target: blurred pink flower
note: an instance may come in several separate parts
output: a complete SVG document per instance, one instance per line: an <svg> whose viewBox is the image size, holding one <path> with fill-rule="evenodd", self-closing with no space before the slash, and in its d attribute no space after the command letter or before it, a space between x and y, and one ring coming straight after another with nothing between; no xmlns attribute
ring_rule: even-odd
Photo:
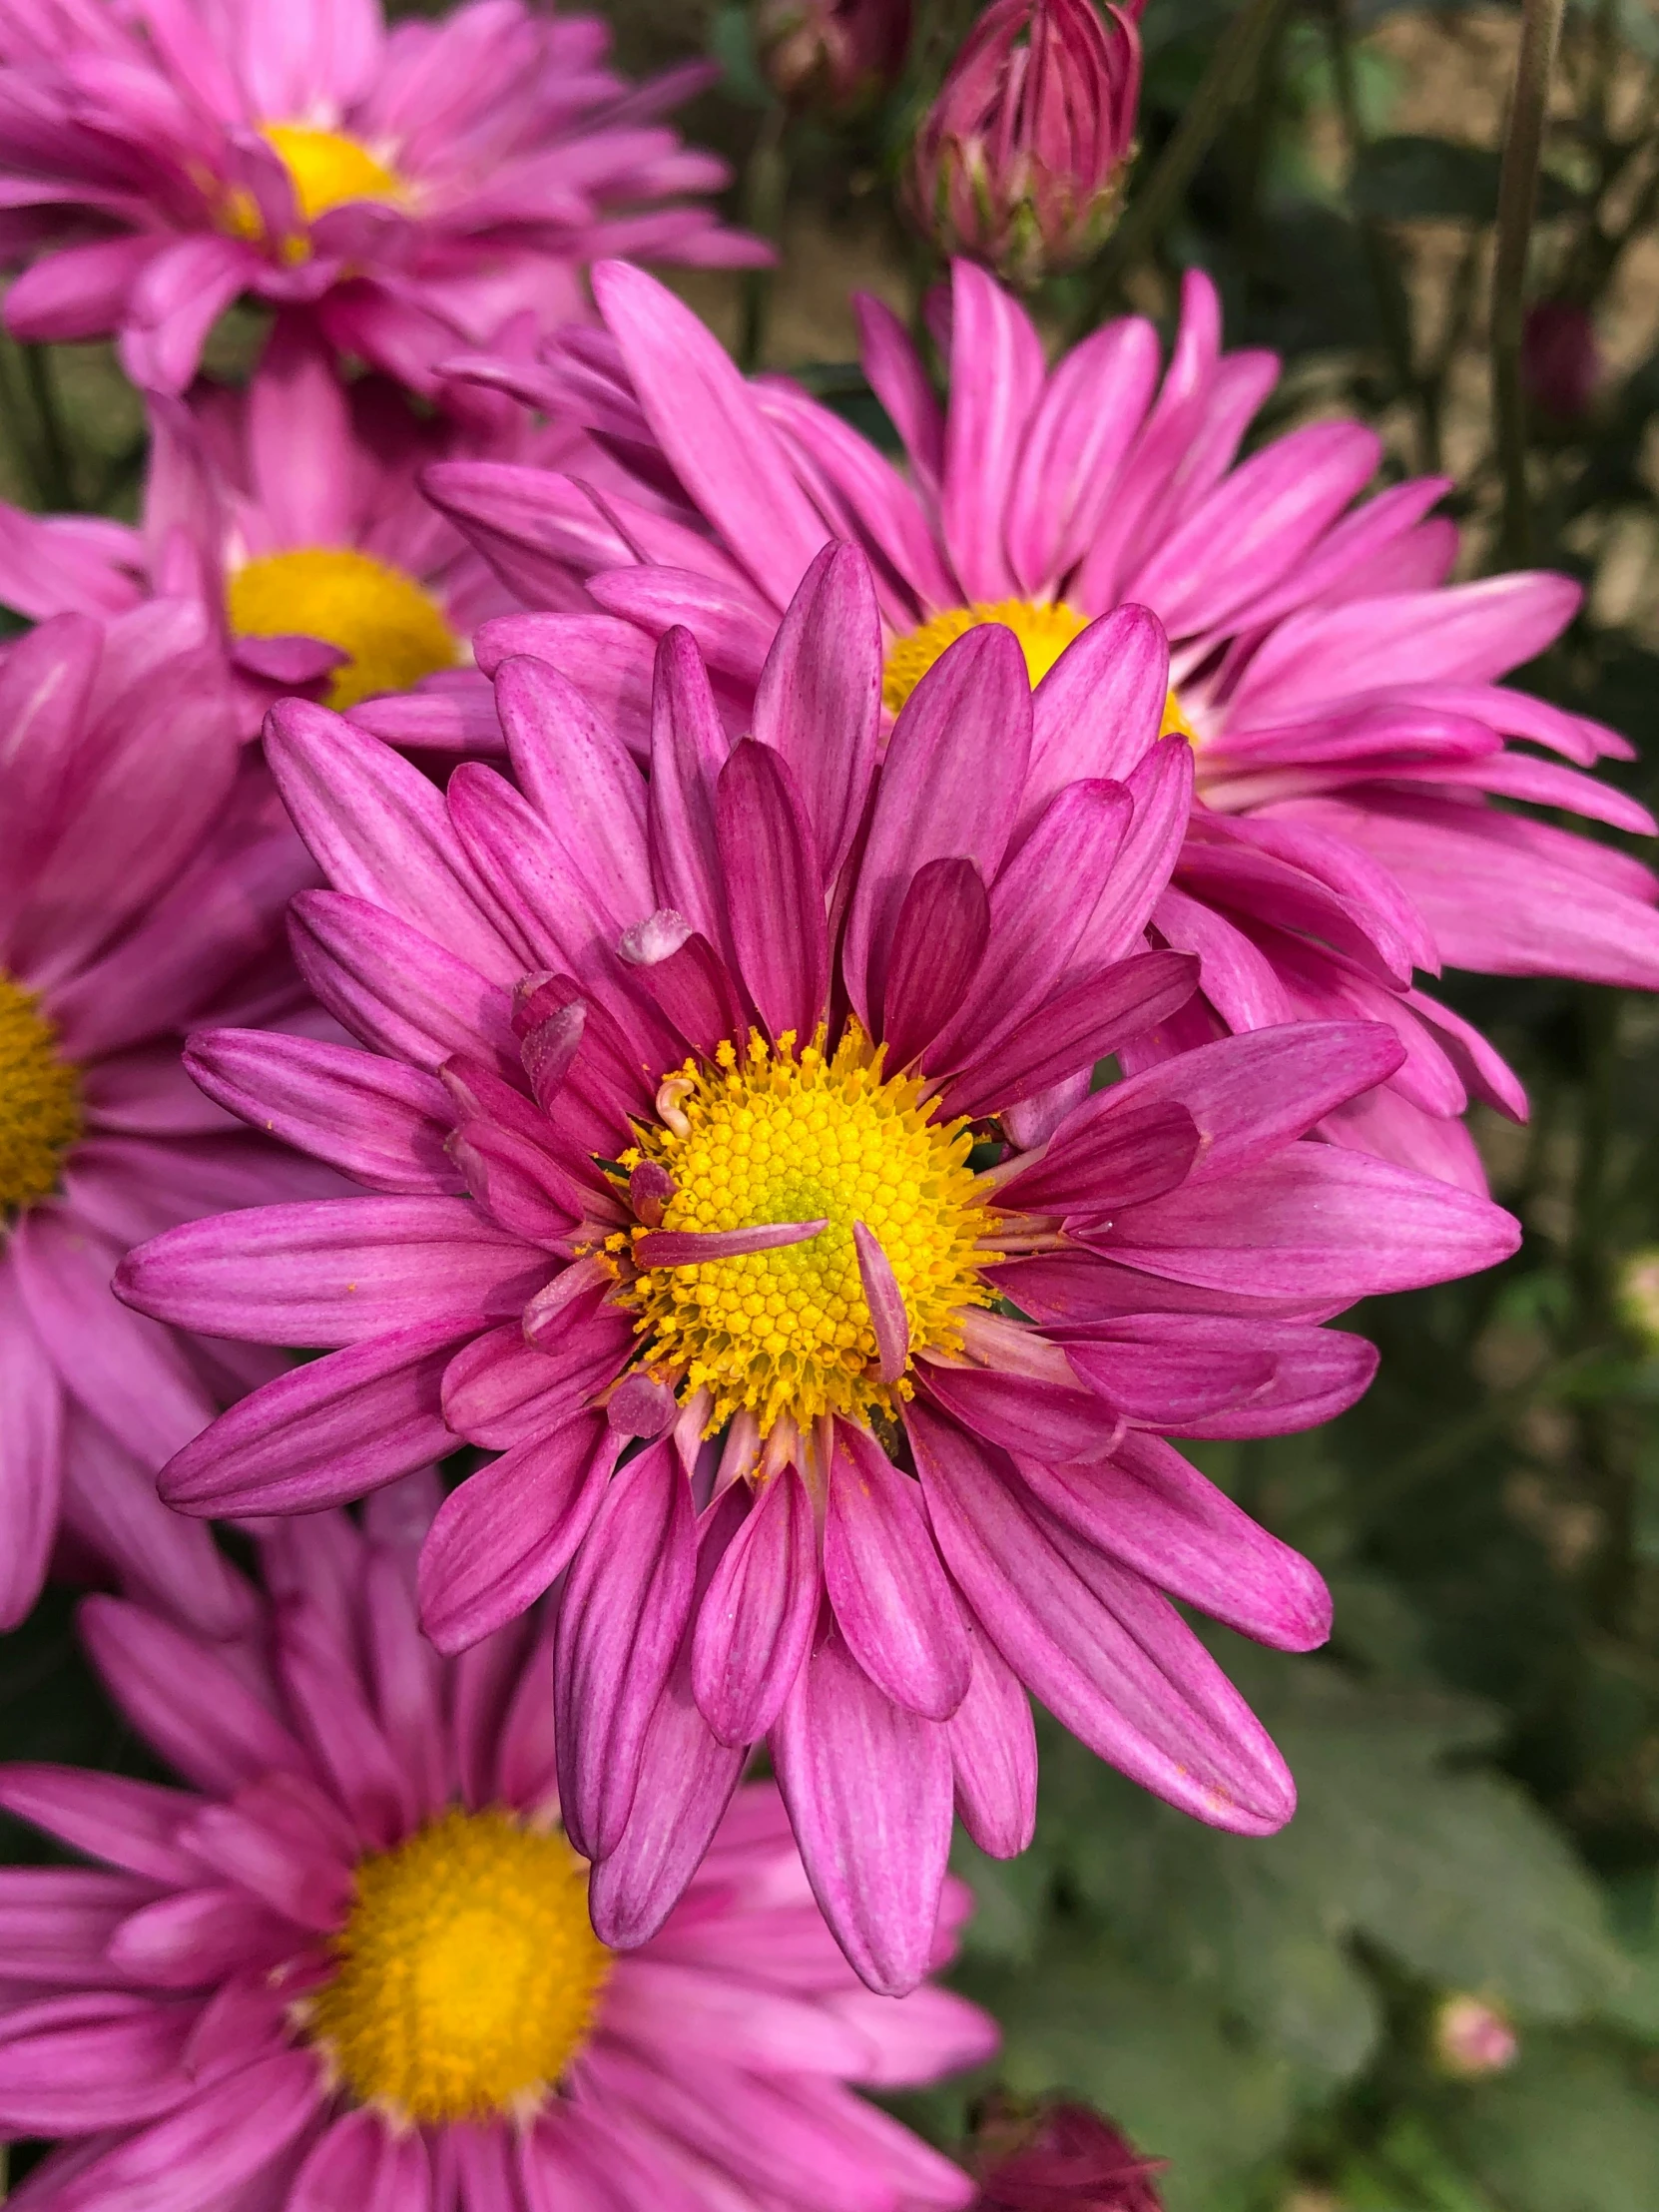
<svg viewBox="0 0 1659 2212"><path fill-rule="evenodd" d="M733 727L744 728L762 659L798 580L828 538L851 540L870 554L886 637L885 698L894 709L950 639L987 622L1011 626L1059 712L1090 665L1079 644L1099 618L1139 603L1170 638L1168 728L1191 735L1198 805L1154 930L1203 960L1202 996L1177 1021L1178 1042L1305 1018L1375 1018L1398 1031L1406 1058L1389 1082L1327 1118L1327 1137L1483 1190L1481 1163L1459 1118L1472 1095L1518 1118L1527 1110L1519 1080L1477 1030L1412 983L1442 966L1659 988L1659 882L1628 853L1519 811L1530 804L1645 835L1656 826L1636 800L1580 771L1632 749L1603 726L1495 680L1539 655L1572 619L1581 594L1568 577L1530 572L1447 586L1456 529L1430 512L1447 481L1408 481L1355 504L1379 468L1381 441L1358 421L1322 420L1275 439L1235 466L1244 432L1278 375L1272 353L1222 353L1218 296L1202 274L1188 273L1182 325L1161 387L1156 333L1138 316L1105 325L1048 369L1031 319L989 276L958 262L945 324L951 389L942 409L911 342L885 306L862 299L866 374L904 442L907 472L784 377L745 384L710 332L648 276L615 264L595 273L606 332L571 332L537 364L475 361L465 371L588 424L621 461L680 502L678 523L546 472L445 463L428 472L428 490L471 538L552 608L581 573L598 612L548 618L536 650L623 713L644 746L652 639L679 622L699 636Z"/></svg>
<svg viewBox="0 0 1659 2212"><path fill-rule="evenodd" d="M690 633L671 631L657 655L648 784L616 731L543 662L508 656L495 679L516 784L479 763L456 769L444 797L394 752L314 704L283 702L267 728L273 770L332 888L295 900L294 942L305 977L368 1053L233 1029L198 1036L189 1062L211 1097L355 1177L372 1195L182 1227L126 1262L122 1296L175 1325L333 1351L245 1401L171 1462L163 1494L192 1514L303 1512L359 1495L463 1440L500 1454L446 1500L421 1556L422 1620L442 1650L459 1650L513 1618L568 1569L554 1674L565 1825L596 1870L595 1923L607 1942L643 1941L689 1881L752 1746L766 1738L817 1897L861 1976L898 1992L926 1971L955 1802L983 1850L1009 1857L1031 1836L1036 1748L1023 1683L1092 1749L1196 1818L1255 1835L1285 1822L1295 1793L1279 1754L1168 1597L1288 1650L1325 1640L1330 1602L1316 1570L1209 1485L1163 1436L1258 1436L1316 1424L1365 1390L1376 1354L1317 1324L1359 1297L1468 1273L1513 1250L1516 1224L1486 1200L1303 1134L1398 1066L1402 1047L1380 1023L1306 1023L1220 1040L1089 1096L1094 1064L1176 1016L1195 981L1192 955L1141 949L1190 811L1191 748L1157 736L1165 693L1162 638L1138 609L1096 626L1065 695L1032 695L1015 639L993 625L955 643L916 687L879 758L882 642L868 563L847 547L817 557L758 672L750 736L733 743ZM485 627L505 654L556 617L514 616ZM969 1156L994 1127L998 1165Z"/></svg>
<svg viewBox="0 0 1659 2212"><path fill-rule="evenodd" d="M905 192L916 225L945 254L965 254L1023 287L1093 257L1117 222L1134 142L1141 83L1140 0L1120 8L1090 0L996 0L975 23L915 136Z"/></svg>
<svg viewBox="0 0 1659 2212"><path fill-rule="evenodd" d="M821 109L832 115L843 115L864 108L893 88L905 63L912 29L912 0L762 0L756 23L756 40L765 73L779 96L794 106Z"/></svg>
<svg viewBox="0 0 1659 2212"><path fill-rule="evenodd" d="M286 949L282 918L289 894L313 874L260 761L241 755L221 667L195 606L160 600L105 622L66 614L0 649L0 1627L16 1626L36 1598L61 1527L77 1553L212 1636L232 1633L246 1608L215 1545L156 1503L154 1472L227 1402L286 1365L240 1347L185 1338L135 1317L110 1295L111 1271L132 1242L207 1210L327 1192L334 1178L235 1122L196 1091L179 1062L183 1032L199 1019L288 1022L307 1003Z"/></svg>
<svg viewBox="0 0 1659 2212"><path fill-rule="evenodd" d="M1522 335L1521 370L1528 397L1558 426L1579 423L1591 408L1602 380L1603 360L1593 318L1585 306L1565 298L1537 301L1526 312Z"/></svg>
<svg viewBox="0 0 1659 2212"><path fill-rule="evenodd" d="M283 315L246 389L200 381L183 399L151 399L152 443L138 527L86 516L42 516L0 503L0 600L37 621L67 611L108 618L160 597L197 603L224 656L243 735L253 737L276 697L305 692L341 709L397 693L379 714L389 737L430 751L467 751L494 727L489 687L471 666L469 638L480 621L526 604L418 490L421 468L446 457L484 466L509 459L572 470L597 487L631 481L579 430L531 426L521 407L492 395L450 417L418 413L400 387L373 373L342 382L326 348L301 318ZM588 604L573 579L565 603Z"/></svg>
<svg viewBox="0 0 1659 2212"><path fill-rule="evenodd" d="M478 343L523 310L547 327L583 311L582 267L607 251L706 267L768 259L758 243L722 229L710 208L684 198L720 191L729 173L653 119L709 81L703 66L678 70L634 90L604 65L610 36L598 17L545 15L513 0L471 0L444 19L384 26L379 1L148 0L120 9L89 0L0 0L0 261L30 264L6 296L6 324L20 338L69 340L119 333L123 363L139 386L177 393L192 379L210 326L241 295L312 311L330 343L421 389L460 336Z"/></svg>
<svg viewBox="0 0 1659 2212"><path fill-rule="evenodd" d="M1483 1999L1464 1993L1447 1996L1436 2009L1432 2029L1432 2049L1436 2061L1442 2071L1460 2078L1473 2078L1509 2068L1519 2053L1519 2038L1505 2014Z"/></svg>
<svg viewBox="0 0 1659 2212"><path fill-rule="evenodd" d="M1143 2157L1111 2121L1086 2104L1062 2101L1026 2109L1008 2100L995 2099L976 2125L971 2163L981 2186L974 2212L1162 2212L1162 2199L1153 2180L1165 2161Z"/></svg>
<svg viewBox="0 0 1659 2212"><path fill-rule="evenodd" d="M263 1540L271 1598L239 1647L219 1651L137 1605L95 1596L82 1607L82 1636L118 1707L186 1786L166 1788L58 1766L0 1767L0 1805L101 1865L0 1870L0 2134L66 2139L7 2199L17 2212L308 2212L347 2204L368 2212L725 2211L739 2203L800 2205L810 2212L956 2212L973 2194L969 2178L851 2090L917 2087L992 2053L995 2025L966 2000L929 1986L897 2004L859 1988L817 1914L773 1786L742 1790L726 1812L702 1875L654 1942L630 1957L609 1954L588 1926L586 1869L562 1834L545 1684L555 1624L545 1607L452 1663L439 1662L416 1630L412 1563L438 1487L418 1478L373 1500L361 1532L340 1513L282 1525ZM951 1883L930 1956L945 1964L968 1898Z"/></svg>

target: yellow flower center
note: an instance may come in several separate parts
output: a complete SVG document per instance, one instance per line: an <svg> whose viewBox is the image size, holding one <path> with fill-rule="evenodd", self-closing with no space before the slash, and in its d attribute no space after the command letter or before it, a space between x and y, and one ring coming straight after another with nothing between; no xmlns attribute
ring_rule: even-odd
<svg viewBox="0 0 1659 2212"><path fill-rule="evenodd" d="M352 548L319 547L277 553L252 560L231 576L227 589L228 615L233 632L242 637L309 636L333 645L350 657L330 676L326 704L340 711L368 697L407 689L420 678L457 664L459 641L433 598L409 574Z"/></svg>
<svg viewBox="0 0 1659 2212"><path fill-rule="evenodd" d="M803 1425L825 1411L865 1419L911 1393L907 1378L885 1385L852 1231L860 1221L879 1243L905 1304L911 1352L958 1350L960 1309L994 1303L977 1270L999 1256L979 1246L992 1233L992 1215L976 1200L967 1123L931 1121L917 1076L882 1077L880 1053L853 1023L830 1058L821 1039L797 1054L791 1033L774 1049L752 1031L744 1058L725 1042L712 1069L690 1062L674 1080L676 1128L659 1126L623 1164L657 1161L678 1187L663 1214L664 1231L702 1233L824 1219L828 1228L808 1242L668 1269L646 1267L617 1297L637 1310L647 1363L670 1369L713 1394L711 1432L743 1407L756 1413L763 1434L786 1412ZM611 1241L620 1254L631 1244L626 1234Z"/></svg>
<svg viewBox="0 0 1659 2212"><path fill-rule="evenodd" d="M588 2033L612 1956L589 1926L586 1867L561 1833L527 1830L506 1813L450 1811L395 1849L366 1858L357 1866L353 1910L333 1945L338 1969L310 2003L305 2023L354 2097L417 2123L439 2123L528 2110L557 2082Z"/></svg>
<svg viewBox="0 0 1659 2212"><path fill-rule="evenodd" d="M949 645L975 627L996 623L1011 630L1021 647L1031 685L1035 688L1093 619L1063 602L1039 603L1012 599L993 603L978 603L945 611L894 642L888 649L883 680L883 704L895 715ZM1173 690L1168 694L1160 735L1182 734L1194 743L1198 742Z"/></svg>
<svg viewBox="0 0 1659 2212"><path fill-rule="evenodd" d="M39 1010L39 999L0 973L0 1216L49 1196L56 1186L64 1155L82 1133L83 1120L78 1070L58 1054L55 1026Z"/></svg>
<svg viewBox="0 0 1659 2212"><path fill-rule="evenodd" d="M404 182L361 143L347 135L297 124L268 123L260 126L260 134L278 156L287 171L302 218L308 224L333 208L352 202L371 201L399 204L407 197Z"/></svg>

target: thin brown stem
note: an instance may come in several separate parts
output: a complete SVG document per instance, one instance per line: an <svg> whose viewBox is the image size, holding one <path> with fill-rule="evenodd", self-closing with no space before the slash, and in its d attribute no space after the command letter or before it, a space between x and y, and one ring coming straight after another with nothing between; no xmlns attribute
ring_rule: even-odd
<svg viewBox="0 0 1659 2212"><path fill-rule="evenodd" d="M1526 411L1521 369L1527 255L1533 224L1549 91L1565 0L1523 0L1522 28L1499 186L1491 321L1493 407L1503 492L1501 548L1508 565L1524 565L1530 553L1531 521L1527 474Z"/></svg>

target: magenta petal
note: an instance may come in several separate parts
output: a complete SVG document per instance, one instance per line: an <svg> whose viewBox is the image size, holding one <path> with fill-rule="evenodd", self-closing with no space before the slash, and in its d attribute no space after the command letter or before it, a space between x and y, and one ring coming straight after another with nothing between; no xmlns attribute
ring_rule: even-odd
<svg viewBox="0 0 1659 2212"><path fill-rule="evenodd" d="M246 1121L338 1168L371 1190L431 1195L460 1191L462 1180L442 1148L453 1115L441 1086L428 1074L369 1053L310 1038L253 1029L222 1029L196 1033L185 1056L185 1066L206 1094Z"/></svg>
<svg viewBox="0 0 1659 2212"><path fill-rule="evenodd" d="M1001 1203L1011 1208L1076 1217L1106 1214L1159 1197L1186 1182L1201 1152L1203 1138L1189 1110L1171 1099L1153 1098L1127 1104L1120 1113L1082 1127L1087 1103L1062 1121L1047 1151L1031 1167L1010 1178L998 1194Z"/></svg>
<svg viewBox="0 0 1659 2212"><path fill-rule="evenodd" d="M1124 781L1158 741L1168 691L1169 650L1163 627L1147 607L1125 606L1091 624L1067 649L1035 690L1030 771L1023 800L1028 820L1066 784L1089 777Z"/></svg>
<svg viewBox="0 0 1659 2212"><path fill-rule="evenodd" d="M166 1499L184 1511L209 1515L314 1510L349 1500L445 1455L458 1441L440 1418L441 1380L457 1336L447 1325L380 1337L283 1375L241 1401L165 1467L160 1482Z"/></svg>
<svg viewBox="0 0 1659 2212"><path fill-rule="evenodd" d="M970 859L943 857L926 862L910 879L897 912L889 948L883 1011L883 1035L888 1048L885 1065L892 1073L909 1065L952 1020L981 964L990 929L990 905L981 873Z"/></svg>
<svg viewBox="0 0 1659 2212"><path fill-rule="evenodd" d="M830 951L812 828L784 758L751 739L736 745L721 773L716 794L717 842L725 880L729 924L741 974L774 1040L792 1030L803 1045L811 1038L824 1010Z"/></svg>
<svg viewBox="0 0 1659 2212"><path fill-rule="evenodd" d="M991 1858L1015 1858L1029 1846L1035 1830L1038 1764L1036 1738L1029 1699L1022 1685L983 1630L972 1633L972 1674L967 1695L945 1726L953 1766L955 1806L971 1839Z"/></svg>
<svg viewBox="0 0 1659 2212"><path fill-rule="evenodd" d="M419 1565L420 1614L425 1633L447 1655L468 1647L526 1610L551 1584L581 1544L603 1499L619 1441L602 1418L573 1419L549 1436L523 1444L467 1478L443 1502L422 1547Z"/></svg>
<svg viewBox="0 0 1659 2212"><path fill-rule="evenodd" d="M824 1582L840 1631L857 1665L895 1703L936 1722L950 1718L968 1692L971 1669L968 1635L956 1597L939 1562L913 1479L896 1468L871 1436L846 1421L836 1421L830 1462L824 1536Z"/></svg>
<svg viewBox="0 0 1659 2212"><path fill-rule="evenodd" d="M99 2212L99 2208L119 2204L128 2212L213 2212L233 2201L243 2185L272 2167L311 2120L324 2096L323 2074L313 2053L295 2050L265 2057L215 2079L172 2114L140 2132L122 2137L55 2194L60 2212Z"/></svg>
<svg viewBox="0 0 1659 2212"><path fill-rule="evenodd" d="M610 723L601 720L573 683L537 659L513 658L504 661L496 678L496 698L517 782L546 826L550 839L608 923L624 928L652 906L646 835L646 790L635 763Z"/></svg>
<svg viewBox="0 0 1659 2212"><path fill-rule="evenodd" d="M632 1949L655 1935L697 1875L739 1783L751 1742L724 1744L709 1727L694 1691L695 1635L734 1531L742 1524L746 1500L735 1485L707 1511L700 1528L694 1608L647 1729L633 1808L616 1849L591 1872L589 1902L596 1933L615 1948ZM806 1536L813 1538L809 1507ZM816 1574L810 1592L816 1598Z"/></svg>
<svg viewBox="0 0 1659 2212"><path fill-rule="evenodd" d="M207 1791L225 1796L271 1772L307 1775L310 1764L301 1746L242 1682L227 1661L219 1659L189 1634L127 1602L98 1594L85 1600L80 1611L81 1634L113 1696L143 1737L182 1774Z"/></svg>
<svg viewBox="0 0 1659 2212"><path fill-rule="evenodd" d="M432 1073L456 1053L493 1058L511 1069L518 1061L508 993L416 929L362 900L331 892L303 892L293 901L289 926L295 960L304 979L330 1013L372 1050Z"/></svg>
<svg viewBox="0 0 1659 2212"><path fill-rule="evenodd" d="M1188 954L1160 950L1122 960L1057 994L981 1057L977 1057L947 1083L941 1100L944 1113L977 1115L1036 1101L1074 1075L1084 1079L1097 1062L1168 1018L1190 1000L1199 980L1199 962ZM1074 1107L1063 1098L1057 1107L1061 1123ZM1047 1116L1043 1136L1053 1132Z"/></svg>
<svg viewBox="0 0 1659 2212"><path fill-rule="evenodd" d="M1295 1811L1295 1786L1271 1742L1218 1668L1160 1593L1080 1540L1031 1498L1010 1458L918 1406L906 1415L932 1525L952 1574L1005 1658L1050 1711L1089 1748L1171 1803L1212 1825L1247 1834L1274 1834Z"/></svg>
<svg viewBox="0 0 1659 2212"><path fill-rule="evenodd" d="M715 809L715 791L730 748L714 702L701 657L688 631L671 629L658 650L653 701L648 835L656 903L680 914L719 951L727 946Z"/></svg>
<svg viewBox="0 0 1659 2212"><path fill-rule="evenodd" d="M944 1729L889 1700L857 1665L833 1625L825 1626L769 1738L777 1773L815 1897L855 1970L871 1988L899 1996L920 1982L930 1966L952 1820L951 1765Z"/></svg>
<svg viewBox="0 0 1659 2212"><path fill-rule="evenodd" d="M0 1807L81 1852L149 1880L174 1885L199 1879L199 1865L175 1839L178 1830L202 1801L183 1791L68 1767L14 1762L0 1768Z"/></svg>
<svg viewBox="0 0 1659 2212"><path fill-rule="evenodd" d="M881 630L867 560L849 545L830 545L820 552L790 604L757 688L753 727L755 739L777 752L789 769L813 824L823 882L832 881L852 843L874 769L880 731L882 656Z"/></svg>
<svg viewBox="0 0 1659 2212"><path fill-rule="evenodd" d="M991 1369L950 1367L927 1362L917 1372L923 1389L968 1431L1014 1452L1028 1450L1049 1459L1094 1461L1112 1448L1121 1433L1122 1419L1100 1397L1087 1389Z"/></svg>
<svg viewBox="0 0 1659 2212"><path fill-rule="evenodd" d="M281 2212L428 2212L431 2193L430 2163L425 2141L419 2130L394 2127L379 2111L363 2108L347 2111L333 2121L309 2153L286 2194Z"/></svg>
<svg viewBox="0 0 1659 2212"><path fill-rule="evenodd" d="M1309 1561L1263 1529L1197 1472L1175 1448L1156 1437L1131 1432L1108 1461L1087 1467L1047 1466L1022 1454L1019 1471L1034 1496L1070 1529L1153 1584L1261 1642L1291 1651L1310 1651L1328 1640L1331 1626L1331 1600L1323 1579Z"/></svg>
<svg viewBox="0 0 1659 2212"><path fill-rule="evenodd" d="M0 1629L16 1627L27 1615L40 1592L57 1529L62 1474L64 1411L60 1382L23 1305L12 1269L0 1257L0 1402L6 1409L0 1428Z"/></svg>
<svg viewBox="0 0 1659 2212"><path fill-rule="evenodd" d="M118 1274L121 1297L178 1327L261 1342L305 1347L352 1345L396 1331L449 1327L452 1332L519 1313L550 1272L545 1254L495 1226L471 1202L450 1197L374 1197L256 1208L181 1225L130 1254Z"/></svg>
<svg viewBox="0 0 1659 2212"><path fill-rule="evenodd" d="M1019 586L1004 552L1004 519L1025 433L1045 377L1041 343L1027 313L986 273L958 259L952 266L952 371L946 429L940 520L946 547L966 601L996 601L1017 593Z"/></svg>
<svg viewBox="0 0 1659 2212"><path fill-rule="evenodd" d="M1013 826L1013 813L1025 774L1031 723L1031 693L1023 656L1011 632L993 623L976 627L952 643L921 679L899 715L881 770L870 827L848 912L842 964L855 1012L878 1034L893 929L910 880L931 858L962 857L973 861L987 883L995 878Z"/></svg>
<svg viewBox="0 0 1659 2212"><path fill-rule="evenodd" d="M862 1221L853 1221L852 1232L861 1285L877 1345L879 1380L890 1385L899 1380L908 1365L910 1346L909 1320L900 1288L879 1241Z"/></svg>
<svg viewBox="0 0 1659 2212"><path fill-rule="evenodd" d="M698 1706L718 1740L730 1746L746 1748L760 1740L772 1725L805 1660L818 1612L821 1583L813 1508L799 1472L791 1464L762 1487L751 1510L726 1547L696 1616L692 1657L692 1682Z"/></svg>
<svg viewBox="0 0 1659 2212"><path fill-rule="evenodd" d="M1142 934L1182 852L1193 803L1194 765L1192 747L1180 737L1160 740L1128 776L1127 786L1136 811L1110 876L1085 925L1077 950L1078 960L1098 963L1122 958L1139 947Z"/></svg>
<svg viewBox="0 0 1659 2212"><path fill-rule="evenodd" d="M649 1447L615 1474L567 1581L558 1632L554 1684L562 1818L576 1848L590 1859L602 1859L616 1848L633 1805L641 1758L654 1707L667 1680L692 1600L695 1562L692 1498L671 1439Z"/></svg>
<svg viewBox="0 0 1659 2212"><path fill-rule="evenodd" d="M730 1231L696 1232L653 1231L639 1238L632 1249L636 1265L646 1269L694 1266L730 1257L786 1248L815 1239L829 1226L828 1217L805 1222L760 1224Z"/></svg>
<svg viewBox="0 0 1659 2212"><path fill-rule="evenodd" d="M129 2128L153 2119L184 2101L194 2085L181 2063L195 2008L100 1992L45 2000L13 2011L0 2029L0 2127L9 2137L91 2133L104 2128Z"/></svg>
<svg viewBox="0 0 1659 2212"><path fill-rule="evenodd" d="M526 1343L526 1326L508 1324L480 1335L458 1352L443 1376L443 1416L455 1433L488 1449L507 1449L541 1439L568 1420L625 1367L635 1344L631 1317L623 1310L600 1303L613 1278L587 1285L568 1268L548 1286L547 1299L575 1281L571 1297L558 1303L550 1316L540 1304L526 1310L525 1323L536 1328L538 1342Z"/></svg>

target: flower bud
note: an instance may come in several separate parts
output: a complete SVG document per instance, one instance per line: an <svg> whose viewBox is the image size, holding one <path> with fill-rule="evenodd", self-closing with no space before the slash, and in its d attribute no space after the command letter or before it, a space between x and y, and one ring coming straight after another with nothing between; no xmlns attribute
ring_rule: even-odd
<svg viewBox="0 0 1659 2212"><path fill-rule="evenodd" d="M1472 2078L1504 2070L1514 2061L1520 2047L1515 2031L1503 2013L1489 2003L1468 1993L1446 1996L1435 2012L1432 2030L1433 2053L1441 2071L1459 2078Z"/></svg>
<svg viewBox="0 0 1659 2212"><path fill-rule="evenodd" d="M1070 2102L1024 2105L998 2095L981 2110L969 2162L980 2183L974 2212L1162 2212L1162 2201L1151 2179L1164 2162L1141 2156L1117 2128L1088 2105Z"/></svg>
<svg viewBox="0 0 1659 2212"><path fill-rule="evenodd" d="M993 0L961 49L916 137L906 189L912 216L943 252L978 260L1022 287L1093 257L1118 220L1133 142L1141 79L1140 0L1121 7L1089 0Z"/></svg>
<svg viewBox="0 0 1659 2212"><path fill-rule="evenodd" d="M1659 1249L1649 1247L1631 1254L1620 1268L1615 1291L1615 1305L1620 1318L1649 1353L1659 1353Z"/></svg>
<svg viewBox="0 0 1659 2212"><path fill-rule="evenodd" d="M912 0L762 0L756 22L756 42L764 73L775 92L790 107L845 118L871 106L896 83L907 54L912 24Z"/></svg>
<svg viewBox="0 0 1659 2212"><path fill-rule="evenodd" d="M1537 301L1526 313L1521 339L1521 372L1527 395L1541 412L1560 426L1576 423L1589 411L1602 377L1602 359L1593 320L1586 306L1562 298Z"/></svg>

